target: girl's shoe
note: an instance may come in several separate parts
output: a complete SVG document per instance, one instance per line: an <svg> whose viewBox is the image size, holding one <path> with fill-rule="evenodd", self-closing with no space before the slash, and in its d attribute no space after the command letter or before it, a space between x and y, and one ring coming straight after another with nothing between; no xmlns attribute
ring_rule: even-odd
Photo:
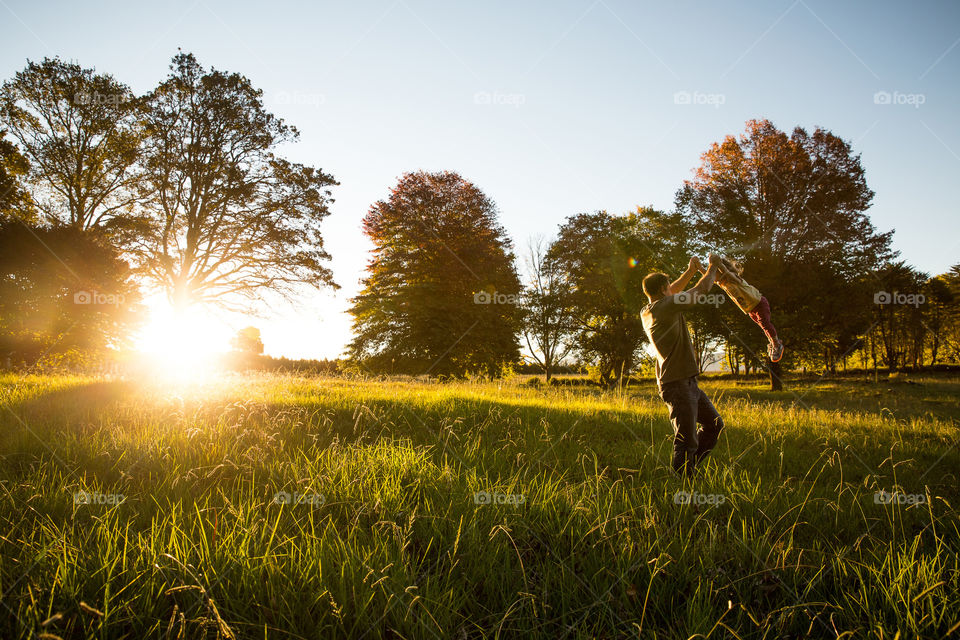
<svg viewBox="0 0 960 640"><path fill-rule="evenodd" d="M775 344L768 345L768 353L769 357L772 362L778 362L782 359L784 350L784 346L783 342L778 339Z"/></svg>

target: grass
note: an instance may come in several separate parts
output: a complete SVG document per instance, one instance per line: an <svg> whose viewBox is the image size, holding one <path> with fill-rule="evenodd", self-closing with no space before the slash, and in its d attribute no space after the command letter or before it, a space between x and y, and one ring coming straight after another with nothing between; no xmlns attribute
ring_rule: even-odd
<svg viewBox="0 0 960 640"><path fill-rule="evenodd" d="M764 391L761 382L703 381L728 425L709 462L693 482L680 480L667 468L673 432L650 384L615 393L582 387L531 388L518 382L443 384L247 375L179 385L69 377L0 377L0 638L653 638L948 637L960 631L958 436L960 378L919 376L908 383L849 379L799 383L781 394ZM908 502L876 503L878 491L910 496ZM91 493L90 504L75 504L79 491Z"/></svg>

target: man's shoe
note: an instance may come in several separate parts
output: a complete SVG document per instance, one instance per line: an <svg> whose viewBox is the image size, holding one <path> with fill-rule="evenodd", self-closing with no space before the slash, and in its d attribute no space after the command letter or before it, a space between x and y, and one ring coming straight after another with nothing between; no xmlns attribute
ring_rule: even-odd
<svg viewBox="0 0 960 640"><path fill-rule="evenodd" d="M769 357L772 362L778 362L782 359L784 350L784 346L783 342L778 339L776 343L768 346L768 353Z"/></svg>

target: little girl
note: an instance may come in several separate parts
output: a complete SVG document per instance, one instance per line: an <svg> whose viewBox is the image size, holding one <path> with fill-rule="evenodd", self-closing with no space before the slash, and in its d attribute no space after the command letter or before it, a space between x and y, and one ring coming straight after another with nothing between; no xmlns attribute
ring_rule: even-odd
<svg viewBox="0 0 960 640"><path fill-rule="evenodd" d="M718 271L716 284L724 290L743 312L747 314L764 332L769 342L767 351L771 362L778 362L782 359L784 348L771 321L771 310L767 298L760 293L757 288L751 285L741 278L742 268L738 263L721 256L720 261L722 266Z"/></svg>

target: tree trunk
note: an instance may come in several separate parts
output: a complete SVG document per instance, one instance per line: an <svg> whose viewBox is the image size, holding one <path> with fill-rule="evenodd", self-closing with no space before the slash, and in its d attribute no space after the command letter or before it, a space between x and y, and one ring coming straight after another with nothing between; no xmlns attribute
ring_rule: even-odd
<svg viewBox="0 0 960 640"><path fill-rule="evenodd" d="M599 372L600 385L605 388L611 386L612 371L612 367L606 366Z"/></svg>
<svg viewBox="0 0 960 640"><path fill-rule="evenodd" d="M783 389L782 370L780 362L768 362L768 369L770 377L770 389L773 391L782 391Z"/></svg>
<svg viewBox="0 0 960 640"><path fill-rule="evenodd" d="M740 367L739 356L737 355L728 341L727 346L727 357L730 370L734 377L739 377Z"/></svg>

